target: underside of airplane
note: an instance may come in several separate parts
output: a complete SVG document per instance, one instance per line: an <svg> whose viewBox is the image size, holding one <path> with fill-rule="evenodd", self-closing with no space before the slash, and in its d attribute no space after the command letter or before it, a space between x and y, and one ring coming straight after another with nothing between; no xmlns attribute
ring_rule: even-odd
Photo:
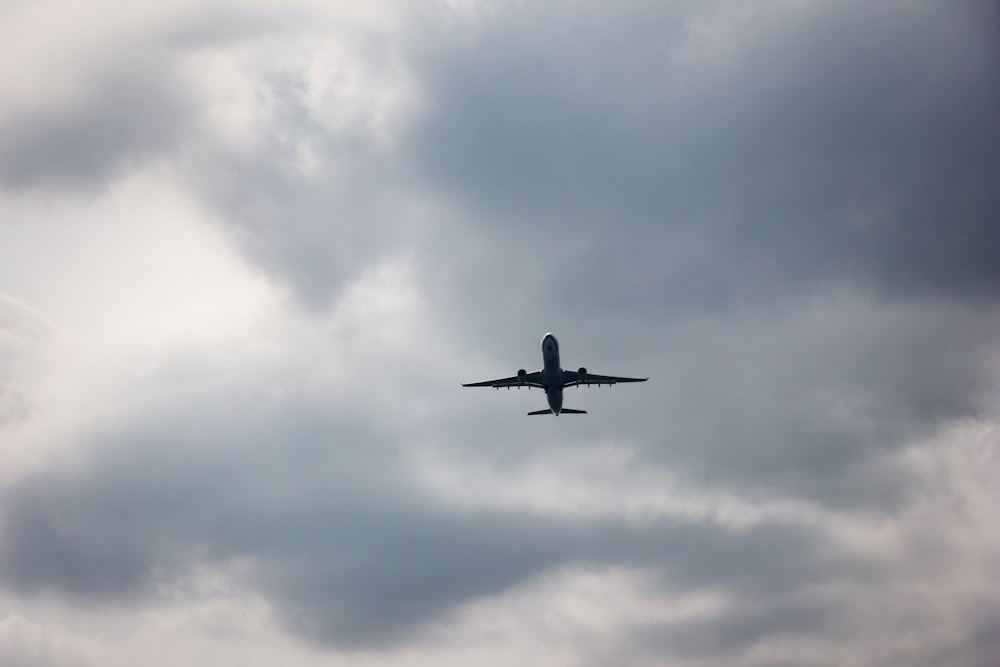
<svg viewBox="0 0 1000 667"><path fill-rule="evenodd" d="M530 412L527 415L559 414L586 414L587 411L563 408L563 392L564 388L586 385L613 385L619 383L644 382L649 378L637 378L603 375L589 373L585 367L580 367L577 371L563 370L560 365L559 343L553 334L548 333L542 338L541 348L544 368L530 373L521 368L514 376L485 381L462 384L466 387L479 387L508 388L517 387L540 388L545 391L549 408Z"/></svg>

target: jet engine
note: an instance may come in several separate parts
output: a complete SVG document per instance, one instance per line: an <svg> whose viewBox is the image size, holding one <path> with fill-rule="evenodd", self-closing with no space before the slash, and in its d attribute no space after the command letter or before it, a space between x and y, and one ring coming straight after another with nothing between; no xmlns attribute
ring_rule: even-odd
<svg viewBox="0 0 1000 667"><path fill-rule="evenodd" d="M584 382L587 380L587 369L584 367L580 367L578 370L579 381Z"/></svg>
<svg viewBox="0 0 1000 667"><path fill-rule="evenodd" d="M517 371L517 375L518 381L520 384L524 384L526 375L526 370L522 368Z"/></svg>

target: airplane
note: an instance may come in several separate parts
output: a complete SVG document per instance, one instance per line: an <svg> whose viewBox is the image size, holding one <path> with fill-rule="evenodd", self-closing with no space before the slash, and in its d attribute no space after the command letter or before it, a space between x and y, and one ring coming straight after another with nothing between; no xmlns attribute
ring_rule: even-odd
<svg viewBox="0 0 1000 667"><path fill-rule="evenodd" d="M617 383L644 382L649 378L633 378L590 374L584 366L577 371L563 370L560 365L559 344L553 333L548 333L542 338L541 347L544 366L541 370L529 373L522 368L515 376L486 381L463 384L462 387L492 387L498 389L502 387L510 388L514 387L543 388L546 394L549 409L528 412L529 416L535 415L552 414L556 416L563 414L588 414L583 410L563 408L563 389L581 385L603 384L612 385Z"/></svg>

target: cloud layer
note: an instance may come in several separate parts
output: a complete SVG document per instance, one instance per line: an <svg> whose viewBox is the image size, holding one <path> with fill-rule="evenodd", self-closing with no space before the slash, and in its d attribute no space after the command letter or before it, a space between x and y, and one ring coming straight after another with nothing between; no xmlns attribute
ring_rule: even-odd
<svg viewBox="0 0 1000 667"><path fill-rule="evenodd" d="M248 656L307 664L456 663L827 665L984 665L997 656L997 446L1000 208L996 12L985 3L853 2L542 4L440 3L417 8L379 1L362 9L228 4L211 11L183 3L86 21L51 4L4 8L4 23L20 27L1 48L0 149L0 662L31 665L246 662ZM541 393L460 390L459 382L505 375L538 362L537 342L548 329L559 334L566 368L652 376L647 385L570 392L566 405L591 411L584 419L526 419Z"/></svg>

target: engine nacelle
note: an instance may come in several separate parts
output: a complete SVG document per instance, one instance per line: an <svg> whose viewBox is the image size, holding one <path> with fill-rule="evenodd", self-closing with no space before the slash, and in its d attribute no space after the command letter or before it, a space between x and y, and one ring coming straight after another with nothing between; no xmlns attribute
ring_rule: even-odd
<svg viewBox="0 0 1000 667"><path fill-rule="evenodd" d="M526 376L526 370L522 368L517 371L517 375L518 381L520 384L524 384Z"/></svg>
<svg viewBox="0 0 1000 667"><path fill-rule="evenodd" d="M578 370L579 381L583 382L587 380L587 375L588 375L586 367L580 367Z"/></svg>

